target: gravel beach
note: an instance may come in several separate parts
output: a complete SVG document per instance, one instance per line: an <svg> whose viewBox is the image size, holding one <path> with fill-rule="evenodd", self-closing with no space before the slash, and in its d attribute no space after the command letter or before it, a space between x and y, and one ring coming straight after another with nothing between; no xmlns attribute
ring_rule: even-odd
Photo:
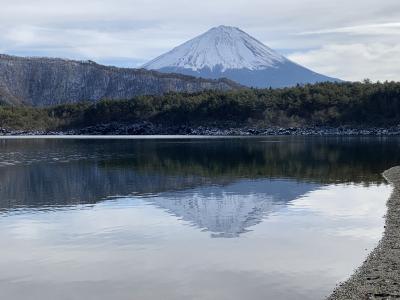
<svg viewBox="0 0 400 300"><path fill-rule="evenodd" d="M373 299L400 299L400 167L394 167L384 172L383 176L393 185L394 190L387 204L388 208L384 235L377 248L372 252L364 263L349 280L340 285L327 299L330 300Z"/></svg>
<svg viewBox="0 0 400 300"><path fill-rule="evenodd" d="M0 136L48 135L181 135L204 136L400 136L400 125L386 128L374 127L362 127L356 128L344 126L342 127L318 127L313 126L305 127L291 127L287 128L275 127L250 127L246 126L240 127L218 127L208 126L170 125L156 124L144 121L145 122L129 123L130 124L116 122L100 124L81 128L67 129L58 131L34 130L15 130L0 127Z"/></svg>

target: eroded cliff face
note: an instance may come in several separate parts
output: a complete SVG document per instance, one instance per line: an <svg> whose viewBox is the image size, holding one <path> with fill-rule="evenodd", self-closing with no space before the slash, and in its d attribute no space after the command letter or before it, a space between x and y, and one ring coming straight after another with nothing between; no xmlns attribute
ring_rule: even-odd
<svg viewBox="0 0 400 300"><path fill-rule="evenodd" d="M0 102L12 104L24 104L36 106L44 106L83 101L97 101L103 99L128 99L138 95L161 94L168 92L196 92L207 89L220 90L226 90L239 88L238 84L225 79L217 80L198 79L193 77L175 74L164 74L154 71L149 71L142 69L128 69L104 66L90 61L76 61L47 58L27 58L4 55L0 55Z"/></svg>

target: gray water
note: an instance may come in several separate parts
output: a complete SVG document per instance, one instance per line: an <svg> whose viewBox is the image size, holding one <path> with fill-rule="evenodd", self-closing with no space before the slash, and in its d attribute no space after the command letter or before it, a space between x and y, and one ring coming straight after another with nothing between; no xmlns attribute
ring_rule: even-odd
<svg viewBox="0 0 400 300"><path fill-rule="evenodd" d="M348 278L377 244L383 232L385 205L392 189L381 176L382 171L399 163L399 139L387 138L260 138L210 139L168 138L150 139L4 139L0 140L0 299L128 299L135 299L324 299L339 282Z"/></svg>

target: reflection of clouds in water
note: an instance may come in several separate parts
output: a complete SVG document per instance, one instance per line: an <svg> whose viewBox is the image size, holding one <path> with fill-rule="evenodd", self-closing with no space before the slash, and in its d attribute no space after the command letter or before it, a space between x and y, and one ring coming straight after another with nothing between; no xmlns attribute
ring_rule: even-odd
<svg viewBox="0 0 400 300"><path fill-rule="evenodd" d="M19 219L6 225L7 230L3 230L8 232L10 236L16 239L27 240L25 239L31 240L41 238L43 233L47 231L46 223L28 218L24 219Z"/></svg>
<svg viewBox="0 0 400 300"><path fill-rule="evenodd" d="M27 211L22 215L10 215L0 219L0 245L2 252L0 259L0 287L4 295L11 299L26 299L23 291L33 291L38 299L62 299L58 293L69 295L76 290L87 299L108 299L112 298L125 299L215 299L215 294L221 299L265 298L270 299L322 299L338 281L343 279L360 264L367 253L364 249L371 247L380 238L373 236L366 240L356 231L364 228L372 229L383 227L383 219L373 211L384 211L386 198L381 197L390 192L390 187L384 185L368 187L349 185L327 186L309 186L291 181L274 181L266 180L254 181L243 180L229 185L193 189L185 191L160 193L160 203L155 202L158 197L133 197L110 200L72 210ZM248 216L259 207L261 219L256 218L250 232L231 239L210 239L216 220L226 217L231 223L227 222L222 229L229 233L246 228ZM351 214L360 204L364 208L355 218ZM202 232L198 225L201 220L211 232ZM344 230L354 230L351 235ZM171 207L160 207L159 203ZM346 199L349 203L342 204Z"/></svg>
<svg viewBox="0 0 400 300"><path fill-rule="evenodd" d="M324 217L332 223L330 233L332 234L376 240L381 236L383 231L382 220L386 212L386 203L390 196L393 188L389 185L371 185L367 187L359 185L345 185L344 184L327 186L311 192L304 196L290 203L289 209L295 211L299 210Z"/></svg>

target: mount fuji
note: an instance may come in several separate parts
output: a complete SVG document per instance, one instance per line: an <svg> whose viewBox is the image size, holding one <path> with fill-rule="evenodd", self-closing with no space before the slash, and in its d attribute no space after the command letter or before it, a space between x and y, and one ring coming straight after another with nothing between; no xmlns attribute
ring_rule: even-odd
<svg viewBox="0 0 400 300"><path fill-rule="evenodd" d="M238 28L226 26L220 26L213 28L201 35L192 39L147 63L142 67L149 70L155 70L166 73L177 73L199 77L216 79L225 77L246 86L259 88L274 87L285 87L308 83L340 81L340 80L319 74L291 61Z"/></svg>

